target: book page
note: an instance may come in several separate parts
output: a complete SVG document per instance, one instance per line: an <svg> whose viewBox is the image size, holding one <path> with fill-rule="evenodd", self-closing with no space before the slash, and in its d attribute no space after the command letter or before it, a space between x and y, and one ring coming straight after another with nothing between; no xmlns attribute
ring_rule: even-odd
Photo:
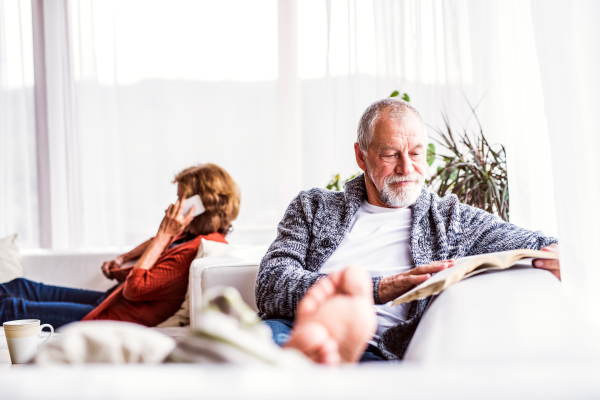
<svg viewBox="0 0 600 400"><path fill-rule="evenodd" d="M483 272L502 269L506 269L506 266L499 267L494 265L484 264L476 268L471 272L465 275L462 280L469 278ZM523 268L532 267L532 261L535 259L531 257L525 257L527 258L522 258L510 264L510 267L514 268L517 267Z"/></svg>
<svg viewBox="0 0 600 400"><path fill-rule="evenodd" d="M505 269L494 265L487 264L483 264L472 271L466 274L465 275L461 280L463 280L471 277L481 273L493 270Z"/></svg>
<svg viewBox="0 0 600 400"><path fill-rule="evenodd" d="M504 254L504 262L507 268L511 266L518 261L524 258L536 258L555 259L559 259L558 253L539 250L523 249L510 251L498 253L495 254Z"/></svg>
<svg viewBox="0 0 600 400"><path fill-rule="evenodd" d="M457 260L456 265L434 275L429 279L393 301L392 305L396 305L437 294L444 290L451 285L461 280L485 271L492 270L504 269L508 268L521 259L526 258L537 258L558 259L558 253L526 249L520 249L507 251L466 257Z"/></svg>
<svg viewBox="0 0 600 400"><path fill-rule="evenodd" d="M440 292L449 286L461 280L466 275L481 265L486 263L500 267L503 261L495 257L495 253L482 255L470 256L456 260L456 265L435 274L429 279L393 301L392 305L398 305L419 298L424 298Z"/></svg>

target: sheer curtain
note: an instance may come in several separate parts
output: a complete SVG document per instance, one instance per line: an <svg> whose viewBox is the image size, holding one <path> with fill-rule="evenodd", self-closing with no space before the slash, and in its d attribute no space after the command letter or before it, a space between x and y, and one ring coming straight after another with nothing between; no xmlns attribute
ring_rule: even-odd
<svg viewBox="0 0 600 400"><path fill-rule="evenodd" d="M38 247L37 174L34 109L33 78L32 25L31 0L0 0L0 237L17 232L20 234L21 245L25 247Z"/></svg>
<svg viewBox="0 0 600 400"><path fill-rule="evenodd" d="M299 36L299 74L302 84L302 130L304 170L303 187L321 186L339 171L344 178L358 172L352 148L355 139L357 122L362 112L372 102L388 95L395 90L408 94L428 125L442 126L441 112L446 110L456 130L462 127L475 128L467 101L476 106L485 134L491 142L505 144L508 156L511 214L511 222L556 236L555 206L553 198L545 193L553 188L551 158L541 82L529 3L520 1L490 1L392 0L386 1L314 0L298 2Z"/></svg>
<svg viewBox="0 0 600 400"><path fill-rule="evenodd" d="M176 187L171 183L175 174L184 168L199 163L213 162L227 169L240 185L243 199L241 213L235 226L260 232L267 230L271 238L277 219L277 150L277 7L274 1L247 2L243 1L82 1L65 2L68 32L63 44L71 54L62 67L68 74L73 94L66 108L73 115L72 158L76 172L61 195L73 201L68 211L69 231L55 247L71 247L131 245L146 239L156 231L167 206L176 199Z"/></svg>
<svg viewBox="0 0 600 400"><path fill-rule="evenodd" d="M267 242L274 237L275 227L290 200L299 190L324 186L335 173L346 177L358 172L353 153L357 120L366 106L396 90L408 93L428 124L441 126L441 112L446 109L455 127L474 127L466 99L475 105L488 139L507 146L512 223L557 235L554 183L556 165L552 164L545 86L549 78L540 74L538 28L529 3L520 1L417 0L320 0L139 1L59 0L44 3L47 81L52 231L52 248L129 246L154 234L167 204L175 198L174 174L193 163L214 162L229 170L242 189L242 208L232 240L243 242ZM13 202L0 210L10 210L28 229L2 218L0 234L18 230L37 237L34 144L26 145L27 157L2 157L3 175L19 183L30 182L29 203L0 191L0 201ZM19 179L3 165L27 162L29 181ZM2 140L7 140L9 129L0 130ZM19 29L28 31L24 21ZM3 100L10 91L2 91Z"/></svg>
<svg viewBox="0 0 600 400"><path fill-rule="evenodd" d="M598 74L600 67L600 25L600 2L579 0L574 2L551 1L531 1L544 95L544 103L549 128L554 166L553 173L561 253L561 265L563 281L577 299L580 307L585 309L592 320L600 324L600 294L596 284L600 279L600 268L598 258L595 250L600 242L600 209L597 204L600 197L600 183L597 151L600 147L600 97L600 78Z"/></svg>

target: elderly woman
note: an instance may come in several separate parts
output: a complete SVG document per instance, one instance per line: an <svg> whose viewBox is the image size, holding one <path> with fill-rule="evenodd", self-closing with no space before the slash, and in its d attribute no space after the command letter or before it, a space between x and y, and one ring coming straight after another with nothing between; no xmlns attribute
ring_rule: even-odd
<svg viewBox="0 0 600 400"><path fill-rule="evenodd" d="M202 239L223 242L239 212L240 197L237 185L225 170L213 164L205 164L185 169L176 176L178 200L169 206L155 236L129 252L103 264L102 271L110 279L116 279L121 283L107 292L102 292L45 285L20 278L0 285L0 323L11 320L36 318L52 325L56 328L70 322L85 320L112 320L127 321L149 326L155 326L170 317L178 310L185 298L189 276L189 268L196 255ZM194 207L184 216L183 209L186 199L198 194L205 208L203 213L194 217ZM122 269L123 264L137 258L134 266Z"/></svg>

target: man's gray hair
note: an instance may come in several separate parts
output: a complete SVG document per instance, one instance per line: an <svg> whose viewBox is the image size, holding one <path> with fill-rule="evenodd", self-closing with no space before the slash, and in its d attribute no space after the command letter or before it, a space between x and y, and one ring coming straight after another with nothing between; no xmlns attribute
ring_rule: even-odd
<svg viewBox="0 0 600 400"><path fill-rule="evenodd" d="M398 122L402 121L406 115L407 111L411 110L418 119L423 124L423 121L419 113L413 105L399 98L386 98L372 103L364 112L359 122L357 133L357 141L361 150L365 152L367 151L372 138L374 126L382 110L389 110L389 115ZM423 126L423 131L426 136L425 130Z"/></svg>

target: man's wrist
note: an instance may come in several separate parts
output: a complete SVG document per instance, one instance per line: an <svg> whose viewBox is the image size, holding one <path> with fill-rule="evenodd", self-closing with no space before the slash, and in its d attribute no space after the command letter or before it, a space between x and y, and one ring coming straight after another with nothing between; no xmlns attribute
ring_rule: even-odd
<svg viewBox="0 0 600 400"><path fill-rule="evenodd" d="M383 304L384 304L391 300L390 292L390 288L392 284L393 276L386 276L388 277L383 277L379 282L378 295L379 301Z"/></svg>

